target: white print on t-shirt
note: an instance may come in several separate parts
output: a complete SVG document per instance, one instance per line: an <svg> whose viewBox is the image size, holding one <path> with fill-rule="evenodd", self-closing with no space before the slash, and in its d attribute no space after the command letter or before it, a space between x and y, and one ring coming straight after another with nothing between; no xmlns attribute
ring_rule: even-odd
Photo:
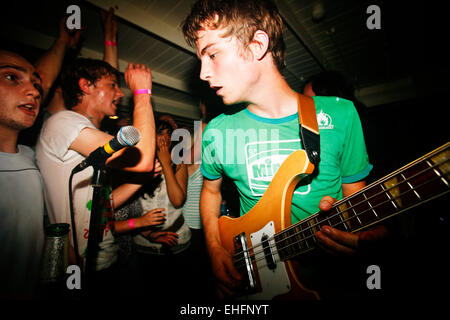
<svg viewBox="0 0 450 320"><path fill-rule="evenodd" d="M327 114L322 111L324 110L321 110L317 115L317 120L319 128L320 129L333 129L334 127L334 125L332 123L332 118Z"/></svg>
<svg viewBox="0 0 450 320"><path fill-rule="evenodd" d="M290 154L299 149L300 145L300 139L293 140L286 140L266 141L252 142L245 145L245 152L248 183L250 190L254 196L262 196L279 168L283 162ZM310 185L299 187L299 190L295 191L296 194L308 194L310 191Z"/></svg>

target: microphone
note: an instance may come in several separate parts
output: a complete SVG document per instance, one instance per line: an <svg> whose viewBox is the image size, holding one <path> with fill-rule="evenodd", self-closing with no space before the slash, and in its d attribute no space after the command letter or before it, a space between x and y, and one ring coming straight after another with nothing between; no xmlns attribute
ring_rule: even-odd
<svg viewBox="0 0 450 320"><path fill-rule="evenodd" d="M115 152L125 147L130 147L135 145L139 142L140 138L140 134L137 128L133 126L123 126L119 131L116 136L103 146L98 148L92 152L90 154L86 159L76 166L73 170L74 173L81 171L90 166L96 166L103 165L110 156Z"/></svg>

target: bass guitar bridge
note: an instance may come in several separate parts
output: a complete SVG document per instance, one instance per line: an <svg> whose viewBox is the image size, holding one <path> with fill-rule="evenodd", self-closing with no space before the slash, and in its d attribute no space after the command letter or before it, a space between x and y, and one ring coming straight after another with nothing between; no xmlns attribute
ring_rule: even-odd
<svg viewBox="0 0 450 320"><path fill-rule="evenodd" d="M234 238L234 247L235 251L234 264L238 271L246 275L247 282L245 290L251 292L256 290L256 282L254 270L252 261L248 246L246 237L245 233L241 233Z"/></svg>
<svg viewBox="0 0 450 320"><path fill-rule="evenodd" d="M234 264L239 271L247 276L247 285L243 294L239 299L245 299L268 300L273 298L278 295L286 294L292 289L284 262L280 259L274 238L275 233L274 224L271 220L261 229L250 234L250 242L247 241L246 233L241 233L234 237L234 250L235 248Z"/></svg>

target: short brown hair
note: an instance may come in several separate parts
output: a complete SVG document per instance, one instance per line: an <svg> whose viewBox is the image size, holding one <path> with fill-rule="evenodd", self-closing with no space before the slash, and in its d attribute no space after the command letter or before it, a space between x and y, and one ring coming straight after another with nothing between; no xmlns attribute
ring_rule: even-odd
<svg viewBox="0 0 450 320"><path fill-rule="evenodd" d="M185 38L188 44L194 47L197 40L197 32L206 28L216 29L223 28L227 29L223 37L234 36L242 43L245 49L252 40L254 35L257 30L261 30L267 33L269 37L269 50L272 54L275 63L280 71L284 66L284 58L286 49L283 37L283 21L275 4L270 0L199 0L193 6L190 13L182 24L182 30Z"/></svg>
<svg viewBox="0 0 450 320"><path fill-rule="evenodd" d="M104 76L115 76L118 81L121 73L105 61L87 58L77 58L70 64L64 68L61 74L61 84L63 99L67 109L71 109L80 103L84 94L79 85L79 79L83 78L94 84Z"/></svg>

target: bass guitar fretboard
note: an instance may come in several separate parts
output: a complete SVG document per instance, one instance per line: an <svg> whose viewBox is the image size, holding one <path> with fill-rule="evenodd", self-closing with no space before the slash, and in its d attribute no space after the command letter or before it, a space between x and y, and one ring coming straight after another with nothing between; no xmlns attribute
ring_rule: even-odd
<svg viewBox="0 0 450 320"><path fill-rule="evenodd" d="M450 165L449 161L450 155L449 142L443 146L364 188L352 195L337 202L327 214L317 213L283 230L275 235L276 246L281 259L286 260L311 250L315 247L317 239L314 234L323 226L327 225L344 231L355 232L394 216L416 206L446 194L450 191L449 183Z"/></svg>

